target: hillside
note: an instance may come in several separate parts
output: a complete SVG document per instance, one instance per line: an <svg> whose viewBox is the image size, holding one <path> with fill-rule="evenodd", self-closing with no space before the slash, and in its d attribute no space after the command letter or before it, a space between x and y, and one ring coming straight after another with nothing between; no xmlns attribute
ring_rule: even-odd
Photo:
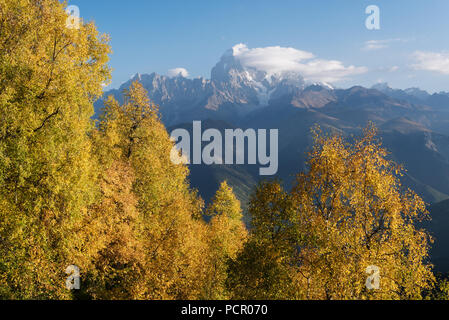
<svg viewBox="0 0 449 320"><path fill-rule="evenodd" d="M275 178L281 179L289 190L297 173L306 170L304 163L312 142L310 129L317 124L326 132L339 133L347 137L357 136L368 122L373 122L379 129L379 136L384 146L390 153L389 157L404 166L406 173L401 179L404 187L414 189L428 204L435 204L449 198L449 115L448 93L431 94L417 88L404 90L392 89L386 85L379 85L369 88L358 86L346 89L334 88L325 83L308 83L298 74L293 73L269 75L259 70L242 66L229 49L212 70L210 79L189 79L182 76L171 77L155 74L138 74L118 89L107 92L105 96L112 94L121 102L122 90L135 80L142 82L152 100L159 105L163 121L170 131L176 128L184 128L191 131L193 120L202 120L203 129L214 128L223 133L225 129L243 128L279 129L279 169ZM245 209L254 186L258 181L271 177L259 177L257 166L245 165L210 165L190 165L190 183L200 194L208 203L222 180L228 180ZM102 105L101 100L96 103L97 112Z"/></svg>
<svg viewBox="0 0 449 320"><path fill-rule="evenodd" d="M442 272L449 272L449 252L448 248L449 244L449 234L447 231L449 227L449 200L446 200L435 204L429 207L429 211L431 215L432 220L423 223L423 227L427 229L434 238L435 243L433 245L431 251L432 262L435 264L435 270Z"/></svg>

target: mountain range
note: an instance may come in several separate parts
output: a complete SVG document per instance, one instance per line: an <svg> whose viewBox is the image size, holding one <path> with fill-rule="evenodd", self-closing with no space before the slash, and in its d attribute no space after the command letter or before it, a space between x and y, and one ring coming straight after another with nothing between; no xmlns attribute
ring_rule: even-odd
<svg viewBox="0 0 449 320"><path fill-rule="evenodd" d="M297 72L285 72L270 74L265 71L243 66L230 49L225 53L211 71L210 79L199 78L189 79L180 75L173 77L156 74L137 74L119 88L106 92L104 96L113 95L121 102L123 89L128 88L132 81L139 80L148 91L151 100L159 106L163 122L170 131L176 128L192 129L192 120L202 120L203 128L215 128L223 132L227 128L279 129L279 169L277 177L283 180L286 186L290 187L296 173L305 169L306 152L311 146L310 128L318 123L324 131L337 132L349 137L360 133L368 122L373 122L378 128L384 146L391 152L390 157L408 170L402 180L405 186L413 189L428 203L431 214L437 218L435 222L429 222L426 226L435 235L436 243L434 248L437 270L449 272L449 254L443 249L449 241L446 235L449 226L449 92L442 92L431 94L418 88L394 89L382 82L370 88L356 86L346 89L336 88L326 83L309 83ZM207 201L211 198L221 181L225 179L233 186L245 208L253 186L259 181L258 166L244 165L192 165L190 179L192 186L198 189L203 198ZM95 103L96 115L102 106L102 99Z"/></svg>

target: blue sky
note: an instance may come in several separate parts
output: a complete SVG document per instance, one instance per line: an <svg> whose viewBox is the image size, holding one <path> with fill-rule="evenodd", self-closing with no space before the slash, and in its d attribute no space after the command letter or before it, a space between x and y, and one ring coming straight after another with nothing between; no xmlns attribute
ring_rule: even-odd
<svg viewBox="0 0 449 320"><path fill-rule="evenodd" d="M380 81L389 82L392 87L405 88L415 86L431 91L449 90L449 1L445 0L373 0L369 1L355 0L324 1L304 0L257 1L217 0L168 0L164 1L146 0L119 1L115 0L70 0L69 4L78 6L83 19L95 22L101 32L110 34L113 53L109 65L114 69L111 87L117 87L137 72L166 74L169 69L180 67L187 69L190 77L202 76L209 78L211 69L226 50L242 42L249 48L260 48L273 46L288 47L312 53L317 59L336 60L346 67L352 66L366 68L365 72L348 76L338 80L334 85L346 87L356 84L368 86ZM369 5L377 5L380 9L380 30L368 30L365 26L365 8Z"/></svg>

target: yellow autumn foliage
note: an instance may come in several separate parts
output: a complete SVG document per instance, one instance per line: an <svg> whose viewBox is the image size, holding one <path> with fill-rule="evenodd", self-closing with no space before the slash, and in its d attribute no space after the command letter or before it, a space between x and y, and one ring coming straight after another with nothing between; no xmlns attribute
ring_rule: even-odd
<svg viewBox="0 0 449 320"><path fill-rule="evenodd" d="M290 193L277 181L262 181L254 191L248 209L250 224L248 230L242 222L243 212L231 186L224 181L207 207L188 182L189 168L183 164L174 164L170 158L174 144L160 118L158 107L151 102L143 85L136 81L124 93L123 103L111 96L106 99L98 121L93 121L93 103L102 96L103 87L110 79L108 37L99 33L94 24L80 20L79 28L67 28L66 4L55 0L0 0L0 299L371 299L422 299L435 281L428 259L430 237L417 227L417 222L428 215L424 201L411 190L404 189L399 179L403 169L390 160L376 137L376 129L369 125L360 137L349 142L339 135L325 135L316 127L314 131L314 146L309 154L307 171L299 174ZM67 290L65 269L70 265L77 265L81 272L81 290ZM367 270L379 270L379 288L371 288ZM447 281L441 280L439 297L448 298Z"/></svg>
<svg viewBox="0 0 449 320"><path fill-rule="evenodd" d="M233 267L232 286L236 298L278 299L422 299L424 291L431 288L434 279L428 259L429 237L425 231L417 228L416 223L428 215L424 201L412 191L403 189L399 179L402 169L387 158L387 153L376 138L376 128L368 125L363 136L348 144L340 135L325 136L317 127L314 131L314 146L309 155L307 172L299 174L295 185L290 193L284 191L278 182L261 183L252 199L249 210L254 228L250 234L250 239ZM380 281L378 288L367 286L368 272L374 268L379 269Z"/></svg>

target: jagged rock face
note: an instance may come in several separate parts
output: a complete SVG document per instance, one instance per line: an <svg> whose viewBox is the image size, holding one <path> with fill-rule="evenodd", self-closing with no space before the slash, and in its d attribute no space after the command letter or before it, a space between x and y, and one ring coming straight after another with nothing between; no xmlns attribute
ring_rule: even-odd
<svg viewBox="0 0 449 320"><path fill-rule="evenodd" d="M254 85L254 81L250 73L242 67L240 63L235 59L231 50L225 53L215 67L211 70L211 80L214 90L214 95L210 98L206 107L210 109L217 110L222 104L229 103L243 105L256 106L260 104L257 96L257 92Z"/></svg>
<svg viewBox="0 0 449 320"><path fill-rule="evenodd" d="M201 78L193 79L188 79L181 76L173 77L173 78L153 73L149 75L136 75L128 82L122 85L120 89L124 89L128 87L132 81L139 80L147 90L150 97L153 102L162 106L162 105L185 102L199 102L207 92L211 90L210 81Z"/></svg>
<svg viewBox="0 0 449 320"><path fill-rule="evenodd" d="M152 101L159 105L163 120L166 125L172 125L180 121L198 120L212 118L228 120L243 116L259 108L267 106L274 100L287 97L290 103L294 98L299 96L306 86L303 79L297 72L269 75L264 71L242 66L234 54L233 49L229 49L211 71L211 79L198 78L194 79L188 79L181 76L169 77L154 73L141 75L137 74L117 90L112 90L105 95L112 94L121 101L121 92L130 86L132 81L139 80L147 90ZM314 105L310 102L304 103L309 107Z"/></svg>
<svg viewBox="0 0 449 320"><path fill-rule="evenodd" d="M211 71L211 79L198 78L189 79L180 75L173 77L156 74L136 75L117 90L112 90L105 95L112 94L121 101L123 89L129 88L132 81L139 80L148 91L151 100L160 107L163 122L169 127L178 123L196 120L214 119L235 122L266 107L290 106L301 109L321 109L329 115L341 117L361 124L369 120L382 122L382 119L389 119L402 116L406 114L427 125L431 124L440 132L449 133L449 121L446 116L442 117L438 112L446 113L449 108L449 94L445 92L430 94L417 88L403 90L393 89L386 84L378 84L369 89L358 86L345 90L333 88L324 83L306 84L302 76L296 72L286 72L269 74L265 71L242 64L234 47L225 53ZM427 114L418 119L414 113L427 111L435 112L431 115ZM97 110L102 105L100 101L96 105Z"/></svg>
<svg viewBox="0 0 449 320"><path fill-rule="evenodd" d="M211 81L214 86L216 96L224 98L223 102L230 103L228 102L256 107L265 106L269 105L271 100L290 95L291 96L303 90L305 86L302 76L294 72L270 75L264 71L249 67L243 67L239 61L235 57L232 48L224 54L219 62L212 70L211 75Z"/></svg>

